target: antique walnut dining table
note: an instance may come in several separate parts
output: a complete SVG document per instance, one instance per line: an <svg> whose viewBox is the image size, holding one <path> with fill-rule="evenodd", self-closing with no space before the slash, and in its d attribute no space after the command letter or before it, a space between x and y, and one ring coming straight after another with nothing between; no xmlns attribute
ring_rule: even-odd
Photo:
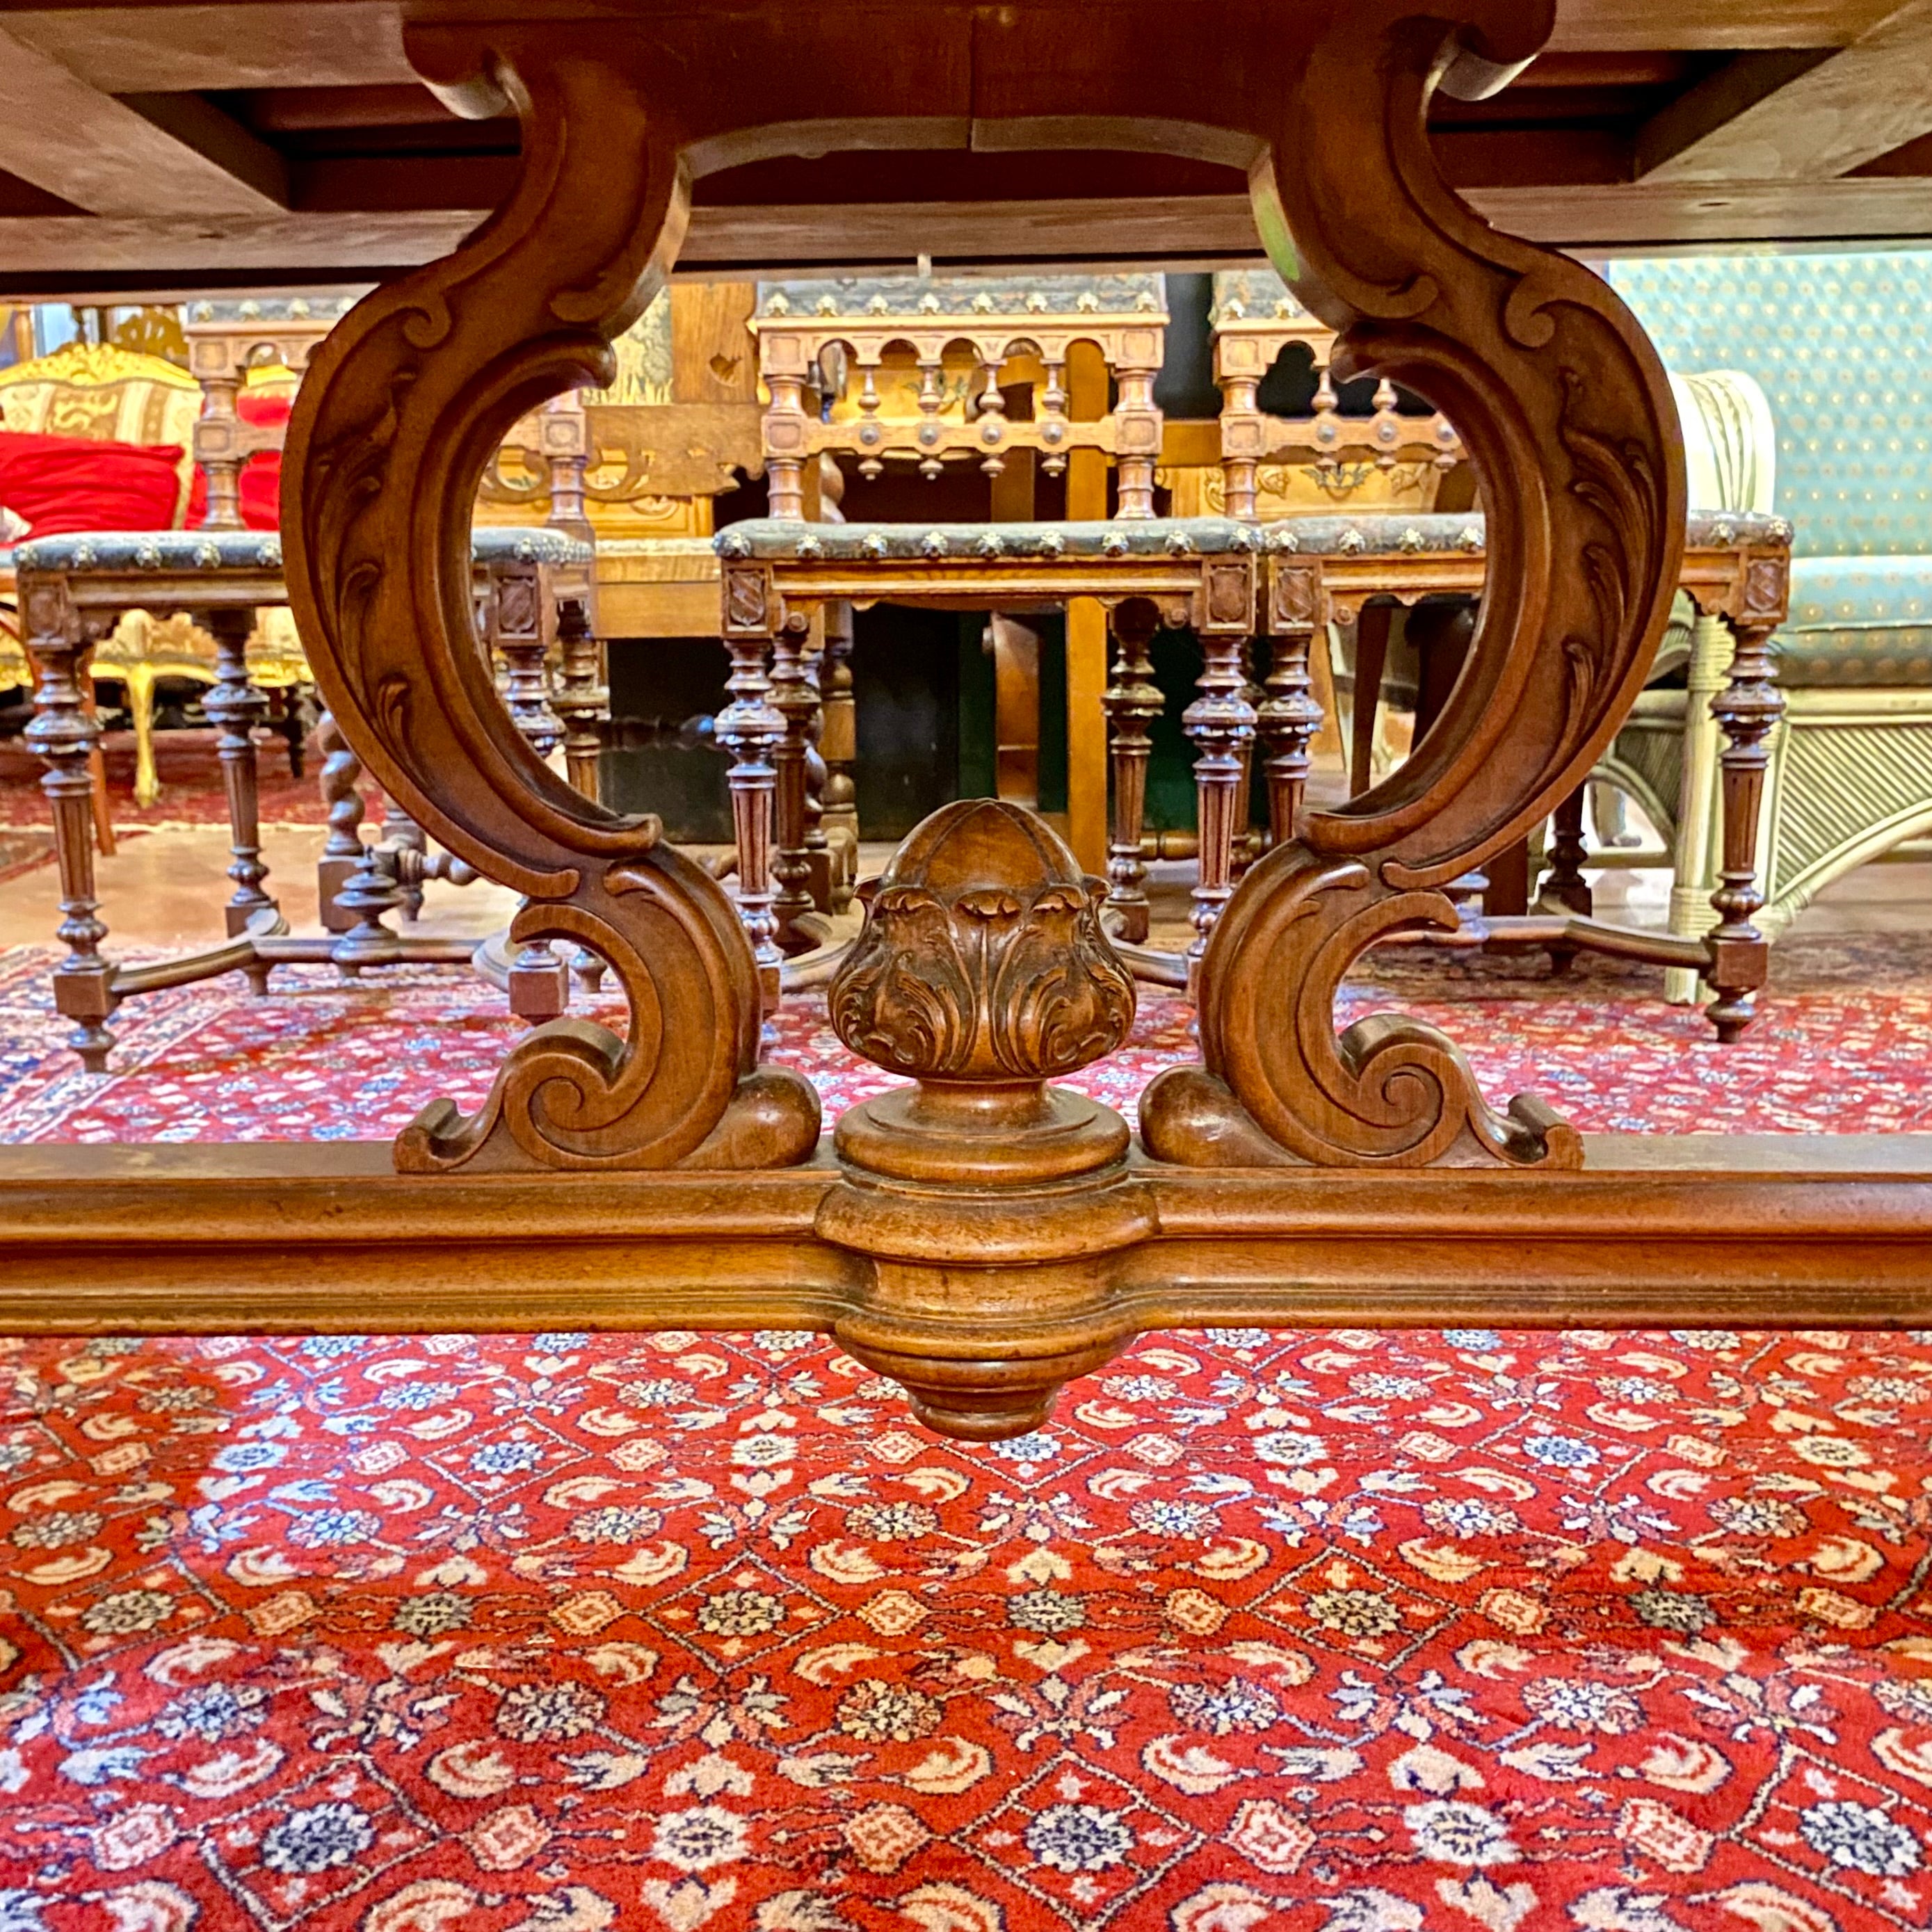
<svg viewBox="0 0 1932 1932"><path fill-rule="evenodd" d="M1449 1037L1398 1013L1335 1030L1336 986L1371 944L1455 916L1444 888L1520 838L1584 780L1646 681L1678 578L1688 516L1679 433L1659 359L1611 290L1578 262L1490 228L1439 178L1424 129L1432 91L1479 97L1533 58L1550 31L1554 0L1007 0L1004 4L453 0L410 8L406 46L422 77L460 112L520 116L521 175L508 203L451 255L368 295L314 355L287 438L284 525L288 596L328 709L373 776L444 847L526 898L517 935L572 942L604 958L630 1006L626 1034L566 1018L522 1039L475 1114L434 1099L395 1144L10 1148L0 1153L0 1328L27 1331L812 1326L902 1383L933 1426L985 1438L1035 1426L1059 1388L1150 1325L1230 1322L1932 1324L1932 1150L1922 1138L1581 1136L1533 1095L1496 1105ZM636 318L675 262L696 177L766 155L924 146L1152 148L1245 167L1266 253L1301 301L1340 334L1335 373L1387 375L1449 415L1482 476L1488 562L1479 628L1454 696L1406 765L1345 806L1309 809L1219 904L1197 967L1201 1059L1155 1082L1136 1122L1052 1084L1125 1036L1135 991L1099 920L1101 892L1034 815L986 800L949 806L901 846L828 997L843 1038L910 1082L826 1124L810 1085L760 1056L766 983L734 899L649 817L620 817L574 794L524 745L469 643L469 517L480 475L507 428L554 393L608 380L610 342ZM1779 704L1761 635L1723 694L1732 782L1748 801ZM1718 904L1731 940L1754 945L1754 879L1730 853Z"/></svg>

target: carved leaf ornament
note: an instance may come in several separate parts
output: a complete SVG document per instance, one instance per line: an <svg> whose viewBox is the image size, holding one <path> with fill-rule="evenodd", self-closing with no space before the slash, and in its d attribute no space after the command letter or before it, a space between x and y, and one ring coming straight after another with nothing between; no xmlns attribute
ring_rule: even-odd
<svg viewBox="0 0 1932 1932"><path fill-rule="evenodd" d="M1553 0L1358 0L1216 5L1213 22L1152 0L897 10L826 0L809 15L813 60L797 58L802 8L748 10L724 35L703 11L464 22L453 4L408 28L410 56L443 98L482 112L512 103L523 124L521 178L511 202L452 255L365 297L315 354L290 429L284 510L290 596L326 701L371 774L444 845L528 898L515 934L582 944L609 960L631 1005L627 1037L574 1020L538 1028L513 1051L484 1108L466 1120L441 1102L404 1135L402 1165L594 1168L784 1165L811 1153L819 1112L804 1082L758 1064L760 998L754 959L732 903L710 875L662 841L656 820L610 814L573 793L521 742L472 644L467 520L483 469L516 418L566 387L610 382L610 345L661 285L686 228L692 176L764 154L877 143L881 124L1025 120L1031 144L1088 145L1102 119L1186 153L1246 152L1259 232L1294 293L1338 335L1336 380L1370 372L1412 388L1454 420L1484 480L1490 585L1466 670L1449 704L1406 765L1348 806L1315 814L1245 875L1215 926L1199 971L1202 1066L1166 1076L1143 1102L1142 1137L1156 1158L1192 1162L1574 1162L1577 1142L1533 1103L1492 1113L1448 1039L1394 1016L1334 1031L1334 988L1364 950L1397 932L1454 922L1443 886L1516 839L1582 778L1643 680L1665 621L1683 535L1684 488L1675 416L1657 356L1610 289L1582 266L1490 229L1440 181L1424 126L1432 89L1480 93L1533 56L1550 32ZM874 908L868 990L845 988L841 1030L889 1066L1069 1065L1114 1023L1104 995L1055 976L1064 952L1078 953L1092 907L1036 896L1019 918L993 873L983 902L941 934L933 905L910 888ZM1082 60L1063 58L1076 17Z"/></svg>

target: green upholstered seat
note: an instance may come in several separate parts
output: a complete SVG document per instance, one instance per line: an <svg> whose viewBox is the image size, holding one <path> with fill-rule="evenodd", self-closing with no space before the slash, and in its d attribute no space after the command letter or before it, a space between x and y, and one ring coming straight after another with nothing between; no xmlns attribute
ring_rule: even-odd
<svg viewBox="0 0 1932 1932"><path fill-rule="evenodd" d="M1790 617L1776 640L1780 681L1788 688L1932 686L1932 556L1907 555L1809 557L1793 560Z"/></svg>
<svg viewBox="0 0 1932 1932"><path fill-rule="evenodd" d="M1775 506L1794 526L1792 616L1778 638L1780 678L1790 689L1932 686L1932 368L1919 320L1932 313L1932 252L1898 251L1872 254L1693 258L1616 263L1611 278L1673 369L1739 368L1754 377L1768 394L1777 434Z"/></svg>

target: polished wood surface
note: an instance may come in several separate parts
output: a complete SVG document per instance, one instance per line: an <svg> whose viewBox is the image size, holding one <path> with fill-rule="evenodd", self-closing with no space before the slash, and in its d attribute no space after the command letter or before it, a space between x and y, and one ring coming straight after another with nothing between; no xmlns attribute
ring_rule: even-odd
<svg viewBox="0 0 1932 1932"><path fill-rule="evenodd" d="M1090 1220L1085 1250L1042 1262L1033 1239L1024 1269L998 1266L998 1227L980 1226L978 1263L945 1270L878 1255L889 1234L830 1159L780 1172L611 1174L590 1188L543 1178L396 1175L386 1144L0 1148L0 1325L10 1333L364 1332L378 1318L388 1331L798 1327L829 1330L859 1356L927 1379L928 1415L1023 1429L1044 1414L1055 1385L1149 1328L1204 1325L1783 1326L1916 1328L1932 1324L1932 1139L1926 1136L1585 1136L1586 1172L1195 1172L1136 1162L1118 1171L1106 1216Z"/></svg>
<svg viewBox="0 0 1932 1932"><path fill-rule="evenodd" d="M1445 1034L1398 1013L1334 1030L1336 985L1368 946L1458 922L1458 885L1576 793L1648 677L1686 548L1682 448L1661 366L1614 293L1580 263L1488 226L1442 178L1431 112L1494 97L1547 40L1554 10L1521 0L1461 0L1430 20L1402 0L1312 0L1298 8L1154 6L902 8L817 0L806 60L788 4L712 13L459 4L412 15L404 44L438 98L474 117L518 116L520 184L497 218L446 256L366 296L314 356L289 436L284 518L290 600L347 746L439 845L527 898L513 938L584 946L607 962L630 1010L625 1032L559 1019L518 1044L476 1114L432 1102L373 1176L357 1153L258 1154L245 1190L219 1154L142 1150L49 1181L42 1153L0 1165L0 1300L40 1285L57 1242L66 1298L32 1318L184 1326L314 1320L327 1283L354 1280L342 1326L550 1318L826 1325L953 1433L986 1438L1035 1426L1058 1389L1152 1321L1924 1319L1932 1276L1932 1179L1922 1148L1772 1153L1671 1143L1633 1168L1528 1096L1494 1108ZM771 980L758 952L760 867L732 897L650 817L621 817L572 792L526 742L473 645L468 526L478 477L505 430L555 392L609 380L609 348L669 273L689 224L693 181L812 149L914 152L934 138L976 154L1087 154L1130 142L1247 176L1254 227L1300 301L1337 334L1336 376L1384 376L1444 410L1487 481L1483 607L1465 670L1432 730L1398 772L1337 809L1303 808L1226 898L1216 854L1198 908L1200 1062L1162 1074L1130 1123L1052 1084L1122 1037L1134 992L1089 877L1034 814L992 801L947 808L905 842L830 988L834 1022L854 1050L916 1082L844 1116L827 1148L813 1090L760 1054ZM1292 799L1304 634L1324 584L1294 546L1236 523L1213 543L1144 519L1026 533L772 522L723 534L722 634L733 650L752 845L769 819L793 856L809 608L879 589L874 563L904 564L959 608L1092 597L1131 635L1163 602L1216 640L1196 725L1208 825L1226 823L1228 765L1265 744ZM1776 703L1760 650L1744 647L1724 698L1741 799ZM1246 718L1230 649L1280 623L1280 714ZM1726 939L1749 947L1750 880L1727 861ZM1448 580L1468 560L1420 531L1396 547ZM1746 575L1746 630L1769 630L1776 583ZM50 754L71 764L72 706L60 703ZM158 1239L151 1208L165 1176L176 1226ZM263 1197L276 1200L275 1262L264 1266ZM1340 573L1371 546L1336 543Z"/></svg>
<svg viewBox="0 0 1932 1932"><path fill-rule="evenodd" d="M517 129L503 105L479 100L473 129L424 89L410 61L404 0L220 0L193 6L44 0L0 10L17 108L0 122L0 294L34 290L104 298L171 277L190 290L240 272L272 280L368 280L445 253L509 196L517 178ZM1932 223L1932 179L1911 136L1924 128L1923 10L1911 0L1750 0L1694 8L1656 0L1561 0L1546 53L1488 102L1432 104L1430 138L1444 176L1503 228L1558 245L1670 245L1701 240L1921 236ZM802 116L750 156L690 147L698 190L684 261L739 278L809 263L853 271L908 264L922 252L959 264L1258 260L1262 247L1240 190L1247 156L1222 148L1162 158L1098 118L1075 154L1036 140L1034 106L1003 100L997 45L959 4L886 15L857 61L922 60L934 82L917 128L893 136L893 154L854 170ZM1090 8L1026 0L1017 16L1073 22L1036 57L1040 72L1098 70L1119 59L1084 24ZM732 18L782 17L791 45L812 44L816 72L844 54L816 43L817 7L769 0ZM654 0L607 0L596 10L614 33L698 16ZM1196 7L1190 38L1204 46L1227 37ZM1140 110L1142 123L1190 119L1179 103ZM1159 20L1126 38L1158 45ZM1246 10L1219 7L1238 37Z"/></svg>

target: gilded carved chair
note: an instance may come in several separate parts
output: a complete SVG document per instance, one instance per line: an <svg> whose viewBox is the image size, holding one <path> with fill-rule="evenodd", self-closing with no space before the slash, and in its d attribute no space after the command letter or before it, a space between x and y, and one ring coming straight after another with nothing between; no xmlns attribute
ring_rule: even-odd
<svg viewBox="0 0 1932 1932"><path fill-rule="evenodd" d="M187 517L194 476L193 441L202 395L192 375L162 358L109 345L76 343L0 373L0 430L147 446L172 446L181 449L178 489L168 518L170 526L179 527ZM151 804L158 794L151 731L154 684L161 676L187 676L203 682L213 681L212 640L189 639L181 624L158 626L146 612L128 612L97 650L92 682L118 685L124 693L136 737L136 800ZM0 553L0 682L30 686L33 676L21 639L10 557Z"/></svg>
<svg viewBox="0 0 1932 1932"><path fill-rule="evenodd" d="M1832 880L1932 829L1932 393L1924 379L1920 332L1900 324L1932 304L1932 252L1770 256L1616 262L1610 278L1673 366L1742 371L1766 400L1748 412L1712 404L1719 436L1753 442L1756 453L1739 472L1794 528L1790 614L1775 640L1785 715L1770 735L1761 832L1766 902L1756 923L1774 937ZM1680 830L1670 808L1679 790L1654 728L1646 745L1643 727L1681 694L1649 693L1617 742L1609 765L1689 851L1679 857L1678 899L1692 898L1710 873L1712 842L1694 807ZM1713 674L1694 651L1682 736L1685 799L1702 796L1708 759L1698 698Z"/></svg>

